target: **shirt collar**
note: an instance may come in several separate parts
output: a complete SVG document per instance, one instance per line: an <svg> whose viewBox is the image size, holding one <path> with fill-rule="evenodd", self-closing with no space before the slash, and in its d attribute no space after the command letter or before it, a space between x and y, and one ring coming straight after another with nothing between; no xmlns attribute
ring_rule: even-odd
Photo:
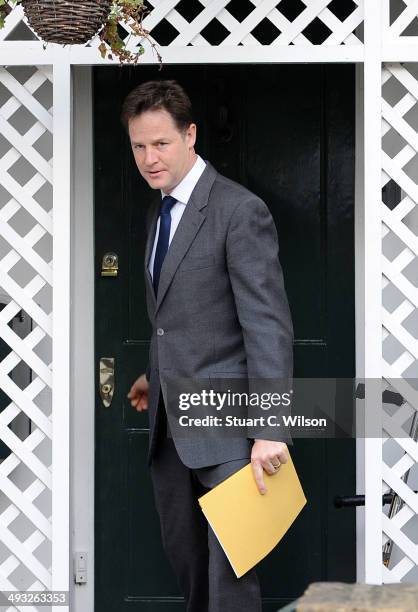
<svg viewBox="0 0 418 612"><path fill-rule="evenodd" d="M205 161L197 154L197 158L193 166L176 187L172 191L169 195L176 199L179 202L185 205L187 204L196 185L206 166ZM161 190L162 197L167 195Z"/></svg>

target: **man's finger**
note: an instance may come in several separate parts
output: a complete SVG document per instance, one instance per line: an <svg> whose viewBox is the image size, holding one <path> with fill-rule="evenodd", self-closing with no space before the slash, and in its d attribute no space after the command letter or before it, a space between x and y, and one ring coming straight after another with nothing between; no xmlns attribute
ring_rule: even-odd
<svg viewBox="0 0 418 612"><path fill-rule="evenodd" d="M277 470L275 469L272 461L270 460L266 460L261 462L263 469L270 475L271 475L275 474Z"/></svg>
<svg viewBox="0 0 418 612"><path fill-rule="evenodd" d="M148 407L148 401L146 397L141 397L138 403L139 407L140 405L141 410L146 410Z"/></svg>
<svg viewBox="0 0 418 612"><path fill-rule="evenodd" d="M287 458L287 453L285 449L282 449L278 454L278 458L280 462L284 464L287 463L288 457Z"/></svg>
<svg viewBox="0 0 418 612"><path fill-rule="evenodd" d="M268 491L264 483L263 466L258 462L254 462L252 465L253 473L255 481L259 490L260 494L264 494Z"/></svg>
<svg viewBox="0 0 418 612"><path fill-rule="evenodd" d="M136 401L135 407L137 411L141 411L141 407L140 398Z"/></svg>
<svg viewBox="0 0 418 612"><path fill-rule="evenodd" d="M273 460L266 462L263 465L263 466L266 472L270 475L274 475L278 470L280 466L280 462Z"/></svg>

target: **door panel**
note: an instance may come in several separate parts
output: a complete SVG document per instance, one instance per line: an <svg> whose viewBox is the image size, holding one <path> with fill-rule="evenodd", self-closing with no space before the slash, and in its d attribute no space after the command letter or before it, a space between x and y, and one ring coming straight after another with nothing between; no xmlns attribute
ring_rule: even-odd
<svg viewBox="0 0 418 612"><path fill-rule="evenodd" d="M198 130L197 151L223 174L243 184L265 200L273 215L279 235L280 253L295 331L295 377L354 377L354 265L353 226L354 176L354 65L200 66L165 66L162 74L154 67L94 68L95 164L96 372L100 357L115 357L115 394L110 408L104 408L97 392L96 409L96 609L102 612L183 610L183 604L161 546L159 528L146 461L148 415L136 413L125 398L132 382L147 366L150 330L145 308L143 258L145 243L145 214L153 194L136 169L127 138L119 122L120 107L126 94L139 82L156 78L175 78L186 88L193 102ZM355 514L333 510L332 499L337 493L355 491L355 443L351 440L295 440L292 454L308 500L307 506L275 551L259 565L265 612L271 612L299 596L310 582L318 580L355 580ZM116 278L101 276L102 256L111 250L119 255L119 272Z"/></svg>

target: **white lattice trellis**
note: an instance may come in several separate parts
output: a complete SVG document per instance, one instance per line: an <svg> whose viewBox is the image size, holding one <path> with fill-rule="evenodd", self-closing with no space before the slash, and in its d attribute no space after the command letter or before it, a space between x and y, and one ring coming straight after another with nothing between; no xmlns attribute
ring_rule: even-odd
<svg viewBox="0 0 418 612"><path fill-rule="evenodd" d="M0 386L6 400L0 416L0 436L11 452L0 464L0 488L3 493L0 518L0 540L7 549L0 552L0 590L20 589L43 590L52 588L51 561L52 528L51 523L51 449L52 431L50 391L52 387L51 357L52 217L50 192L52 181L52 70L46 66L9 70L0 67L0 183L1 187L0 232L0 286L10 299L0 313L0 336L9 349L7 356L0 362ZM13 330L13 320L21 311L31 322L31 330L22 338ZM31 371L30 383L21 387L15 382L13 372L22 364ZM25 415L28 425L24 435L16 435L13 424L18 415ZM18 581L12 576L16 569L24 565L25 571ZM21 540L21 531L28 534Z"/></svg>
<svg viewBox="0 0 418 612"><path fill-rule="evenodd" d="M411 43L416 43L417 30L418 20L417 22L418 8L415 0L402 0L401 3L391 0L390 5L385 16L388 26L387 37L397 41L399 43L408 43L410 38Z"/></svg>
<svg viewBox="0 0 418 612"><path fill-rule="evenodd" d="M418 559L413 534L409 532L408 525L418 515L418 498L414 491L414 475L418 459L418 443L404 435L418 406L417 389L418 342L417 338L418 292L418 238L417 234L418 172L417 160L418 146L418 76L416 63L405 66L398 63L385 63L382 70L382 227L383 249L382 257L383 291L382 323L383 327L383 375L389 387L399 392L406 402L390 417L384 413L384 425L387 435L383 440L383 457L382 468L383 490L393 489L406 504L391 518L383 513L383 534L394 542L397 552L394 563L383 569L383 581L399 581L407 578L408 572L418 565ZM396 461L388 464L384 457L387 446L398 449ZM396 21L404 30L405 19ZM407 471L409 475L408 481L404 482ZM406 9L408 20L412 16Z"/></svg>
<svg viewBox="0 0 418 612"><path fill-rule="evenodd" d="M149 0L145 25L160 48L165 63L250 62L364 62L365 176L365 302L366 320L364 336L365 376L381 377L383 386L399 392L406 402L391 416L382 410L383 440L372 441L366 454L366 575L376 582L407 580L418 565L417 540L418 497L415 493L418 444L403 433L418 406L413 380L418 379L418 84L418 0L159 0ZM98 36L86 45L62 49L56 45L44 47L27 25L20 6L9 15L0 36L0 292L6 306L0 311L0 339L8 354L0 363L0 386L7 404L0 414L0 437L10 452L0 465L0 590L69 588L68 480L69 332L70 190L71 64L113 65L117 62L98 56ZM405 503L392 519L381 509L379 493L392 489ZM390 537L395 549L390 567L382 565L382 546ZM33 326L22 334L14 320L20 312ZM142 61L155 62L151 50L147 48ZM24 384L19 368L32 377ZM132 50L138 42L131 36L128 47ZM52 262L60 274L53 276Z"/></svg>
<svg viewBox="0 0 418 612"><path fill-rule="evenodd" d="M144 26L152 32L165 21L171 32L165 35L175 37L168 43L174 46L219 44L223 46L248 45L312 45L314 40L326 45L351 44L361 44L360 40L353 32L363 20L362 0L355 0L340 18L338 3L325 0L283 1L279 3L275 0L241 0L232 2L228 0L205 0L182 3L175 0L160 2L154 0L149 4L154 8L144 22ZM215 44L211 39L211 28L213 37L217 28L218 35ZM315 24L317 28L316 36L312 30ZM188 11L183 10L188 6Z"/></svg>
<svg viewBox="0 0 418 612"><path fill-rule="evenodd" d="M144 27L150 31L155 41L160 45L174 47L223 45L221 46L254 45L281 45L358 45L363 43L355 31L363 21L363 0L352 0L344 6L335 0L273 0L173 0L152 0L146 3L150 11L144 19ZM6 20L6 26L0 33L0 40L6 40L21 21L27 25L22 8L18 6ZM100 40L96 37L87 44L94 47ZM132 48L138 43L133 37L130 42ZM128 26L124 26L128 35L133 32Z"/></svg>

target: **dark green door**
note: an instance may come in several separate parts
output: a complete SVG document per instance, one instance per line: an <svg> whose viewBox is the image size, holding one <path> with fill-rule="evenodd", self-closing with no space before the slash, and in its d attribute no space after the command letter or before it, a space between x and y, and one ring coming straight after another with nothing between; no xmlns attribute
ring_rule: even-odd
<svg viewBox="0 0 418 612"><path fill-rule="evenodd" d="M99 360L103 357L115 358L115 393L110 407L104 407L97 391L96 402L96 441L95 556L96 612L183 611L182 601L161 547L159 528L146 461L147 445L147 416L134 411L125 396L135 378L146 369L150 332L144 300L143 261L146 210L153 194L136 170L127 138L118 122L122 98L139 82L155 78L175 78L188 90L195 108L198 128L198 152L224 174L247 186L266 201L277 223L282 261L295 330L295 376L308 377L354 376L354 256L353 231L354 169L354 65L311 65L219 66L165 66L161 74L156 67L118 68L94 68L95 163L96 385L99 389ZM310 582L321 580L355 580L355 512L333 510L333 496L355 491L355 441L296 440L292 453L309 503L279 546L260 566L265 611L271 612L299 596ZM119 268L117 277L101 277L102 258L108 251L118 254Z"/></svg>

